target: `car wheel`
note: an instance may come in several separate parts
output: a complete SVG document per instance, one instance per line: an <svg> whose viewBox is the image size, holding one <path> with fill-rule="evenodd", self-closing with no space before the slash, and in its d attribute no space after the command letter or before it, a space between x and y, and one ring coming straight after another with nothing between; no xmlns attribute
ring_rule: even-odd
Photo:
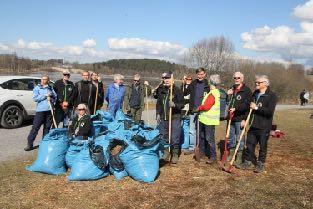
<svg viewBox="0 0 313 209"><path fill-rule="evenodd" d="M12 129L10 128L15 128L20 127L23 121L23 112L18 106L14 105L8 105L3 111L1 119L1 126L5 128Z"/></svg>

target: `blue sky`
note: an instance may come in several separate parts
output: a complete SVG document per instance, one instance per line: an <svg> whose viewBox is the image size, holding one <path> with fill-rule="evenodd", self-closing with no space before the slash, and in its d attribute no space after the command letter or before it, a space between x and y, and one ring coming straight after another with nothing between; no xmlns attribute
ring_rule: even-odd
<svg viewBox="0 0 313 209"><path fill-rule="evenodd" d="M196 0L192 1L164 0L140 0L124 1L118 0L107 1L57 0L53 1L39 0L20 1L16 0L2 0L0 4L0 45L9 46L4 49L14 50L26 56L37 56L45 58L53 56L53 52L45 53L32 52L26 45L31 42L42 43L48 43L59 49L55 56L73 58L60 49L67 46L82 47L82 43L87 39L91 39L97 44L92 44L92 49L96 52L101 51L101 56L97 56L95 60L114 57L114 55L123 57L128 53L144 56L145 50L140 49L131 52L132 47L121 45L119 40L124 39L124 44L135 38L149 42L167 42L178 45L183 48L188 48L198 40L222 34L232 40L238 52L243 56L256 57L265 52L249 47L243 47L242 33L247 32L251 34L254 29L266 26L272 29L284 25L296 31L301 31L300 24L301 18L293 16L294 7L304 5L310 1L300 0L220 0ZM19 38L24 41L24 47L13 48ZM110 46L107 41L112 38L116 39L118 47ZM85 52L80 50L76 55L80 58ZM35 49L43 50L46 46L41 45ZM171 56L175 52L171 51L167 56ZM285 56L277 53L278 58ZM159 52L161 57L167 54ZM274 53L267 50L266 53Z"/></svg>

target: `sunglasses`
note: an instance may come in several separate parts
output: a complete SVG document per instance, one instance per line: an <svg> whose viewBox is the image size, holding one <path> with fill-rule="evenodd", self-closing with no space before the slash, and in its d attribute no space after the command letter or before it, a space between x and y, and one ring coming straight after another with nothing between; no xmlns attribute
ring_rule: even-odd
<svg viewBox="0 0 313 209"><path fill-rule="evenodd" d="M87 109L78 109L79 111L83 111L84 110L85 111Z"/></svg>
<svg viewBox="0 0 313 209"><path fill-rule="evenodd" d="M141 80L132 80L135 82L139 82Z"/></svg>
<svg viewBox="0 0 313 209"><path fill-rule="evenodd" d="M258 85L265 82L263 81L259 82L256 82L254 83Z"/></svg>
<svg viewBox="0 0 313 209"><path fill-rule="evenodd" d="M70 74L63 74L63 76L70 76Z"/></svg>
<svg viewBox="0 0 313 209"><path fill-rule="evenodd" d="M234 80L238 80L242 78L239 77L233 77Z"/></svg>

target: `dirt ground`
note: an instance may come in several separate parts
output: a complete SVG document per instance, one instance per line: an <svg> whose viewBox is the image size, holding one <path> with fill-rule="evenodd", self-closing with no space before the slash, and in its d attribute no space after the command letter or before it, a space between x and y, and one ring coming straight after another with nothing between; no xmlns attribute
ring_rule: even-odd
<svg viewBox="0 0 313 209"><path fill-rule="evenodd" d="M313 208L312 198L313 178L313 144L312 140L313 126L313 120L308 118L312 110L286 110L277 112L274 121L278 124L278 128L286 133L286 139L282 140L270 138L268 154L265 173L256 174L251 171L239 171L235 174L229 174L221 171L217 165L209 166L203 162L195 163L191 156L182 155L177 166L165 166L160 169L160 175L154 183L148 184L139 183L128 177L120 181L116 181L112 175L98 181L84 182L68 182L65 176L53 176L29 172L25 170L25 166L30 165L36 157L35 153L27 160L1 162L0 177L1 184L0 191L0 208L7 208L175 208L281 208ZM216 141L223 139L225 124L218 127Z"/></svg>

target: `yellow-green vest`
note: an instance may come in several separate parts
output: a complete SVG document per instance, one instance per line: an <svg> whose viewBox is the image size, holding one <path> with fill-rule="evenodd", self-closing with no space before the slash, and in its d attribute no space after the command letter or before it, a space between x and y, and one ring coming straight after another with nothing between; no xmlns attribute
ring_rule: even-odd
<svg viewBox="0 0 313 209"><path fill-rule="evenodd" d="M207 125L219 125L220 123L220 93L218 89L214 89L209 92L209 93L205 95L202 101L202 105L204 104L208 96L211 94L214 96L215 100L215 102L211 109L207 111L201 111L200 115L199 116L199 121L204 124Z"/></svg>

